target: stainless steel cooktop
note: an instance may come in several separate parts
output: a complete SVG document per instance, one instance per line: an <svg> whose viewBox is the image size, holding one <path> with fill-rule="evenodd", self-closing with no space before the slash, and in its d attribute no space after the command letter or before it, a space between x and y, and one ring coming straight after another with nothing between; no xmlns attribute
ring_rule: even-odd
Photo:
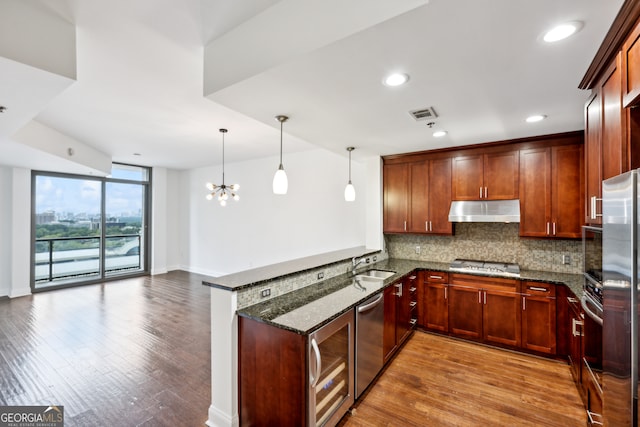
<svg viewBox="0 0 640 427"><path fill-rule="evenodd" d="M520 269L518 264L512 263L495 262L475 260L460 259L456 259L450 263L450 270L452 271L472 273L480 274L495 275L507 277L520 277Z"/></svg>

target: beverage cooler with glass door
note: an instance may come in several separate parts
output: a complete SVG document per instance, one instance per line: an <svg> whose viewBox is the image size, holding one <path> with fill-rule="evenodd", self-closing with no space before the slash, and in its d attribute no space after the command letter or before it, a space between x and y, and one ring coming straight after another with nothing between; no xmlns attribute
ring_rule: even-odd
<svg viewBox="0 0 640 427"><path fill-rule="evenodd" d="M313 333L309 336L308 345L309 386L308 401L308 414L309 426L335 425L354 403L354 347L355 343L354 330L354 311L350 310Z"/></svg>

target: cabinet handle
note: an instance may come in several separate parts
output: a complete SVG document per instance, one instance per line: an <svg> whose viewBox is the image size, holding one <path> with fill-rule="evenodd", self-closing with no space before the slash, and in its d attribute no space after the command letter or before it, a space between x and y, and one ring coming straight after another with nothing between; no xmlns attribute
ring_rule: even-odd
<svg viewBox="0 0 640 427"><path fill-rule="evenodd" d="M404 231L407 231L407 223L405 219L404 224Z"/></svg>
<svg viewBox="0 0 640 427"><path fill-rule="evenodd" d="M429 221L429 231L432 232L432 221Z"/></svg>
<svg viewBox="0 0 640 427"><path fill-rule="evenodd" d="M416 301L412 301L410 304L410 308L411 306L412 308L416 306L417 304L417 302Z"/></svg>
<svg viewBox="0 0 640 427"><path fill-rule="evenodd" d="M526 309L526 299L523 295L522 300L522 310L525 311Z"/></svg>
<svg viewBox="0 0 640 427"><path fill-rule="evenodd" d="M413 326L416 325L417 321L417 320L418 319L415 318L411 319L409 323Z"/></svg>
<svg viewBox="0 0 640 427"><path fill-rule="evenodd" d="M549 291L547 288L541 287L529 286L528 289L534 291L544 292L548 292ZM575 301L571 301L568 297L569 302L577 302L577 300Z"/></svg>
<svg viewBox="0 0 640 427"><path fill-rule="evenodd" d="M553 222L553 234L555 237L556 233L556 222Z"/></svg>
<svg viewBox="0 0 640 427"><path fill-rule="evenodd" d="M481 300L482 295L482 291L479 290L478 293L478 303L481 304L482 302L482 298Z"/></svg>
<svg viewBox="0 0 640 427"><path fill-rule="evenodd" d="M604 425L603 422L602 415L597 413L587 410L588 419L589 423L588 426Z"/></svg>
<svg viewBox="0 0 640 427"><path fill-rule="evenodd" d="M579 299L572 297L567 297L567 301L570 303L578 303L579 301Z"/></svg>
<svg viewBox="0 0 640 427"><path fill-rule="evenodd" d="M411 280L415 280L417 276L413 275L408 278Z"/></svg>
<svg viewBox="0 0 640 427"><path fill-rule="evenodd" d="M432 279L440 279L440 280L444 278L441 276L434 275L430 275L429 278Z"/></svg>
<svg viewBox="0 0 640 427"><path fill-rule="evenodd" d="M310 378L311 384L311 388L315 388L319 379L321 371L321 357L319 349L316 341L314 337L311 342L312 347L316 356L316 370L315 375L311 376Z"/></svg>
<svg viewBox="0 0 640 427"><path fill-rule="evenodd" d="M484 198L488 198L488 191L487 187L484 187Z"/></svg>
<svg viewBox="0 0 640 427"><path fill-rule="evenodd" d="M444 299L447 300L448 296L448 287L444 287Z"/></svg>
<svg viewBox="0 0 640 427"><path fill-rule="evenodd" d="M394 286L398 289L398 293L397 291L396 296L401 297L402 297L403 293L402 292L402 284L400 283L401 284L397 284Z"/></svg>
<svg viewBox="0 0 640 427"><path fill-rule="evenodd" d="M429 227L428 225L429 221L425 221L425 231L429 232L427 231L429 231Z"/></svg>
<svg viewBox="0 0 640 427"><path fill-rule="evenodd" d="M486 291L483 292L484 296L484 305L488 304L487 303L487 295Z"/></svg>
<svg viewBox="0 0 640 427"><path fill-rule="evenodd" d="M597 205L597 201L602 201L602 199L595 196L592 196L590 202L591 200L591 207L590 218L595 220L598 217L602 217L602 214L600 214L596 213Z"/></svg>
<svg viewBox="0 0 640 427"><path fill-rule="evenodd" d="M584 324L584 322L583 321L579 321L574 318L572 318L572 335L576 337L579 336L583 336L583 332L578 332L577 329L578 326L582 327Z"/></svg>
<svg viewBox="0 0 640 427"><path fill-rule="evenodd" d="M482 200L483 196L483 190L481 186L479 189L479 198L481 198Z"/></svg>
<svg viewBox="0 0 640 427"><path fill-rule="evenodd" d="M411 287L410 289L410 293L411 291L412 293L416 291L416 288L415 287Z"/></svg>
<svg viewBox="0 0 640 427"><path fill-rule="evenodd" d="M549 235L550 233L550 224L548 221L546 224L546 235Z"/></svg>

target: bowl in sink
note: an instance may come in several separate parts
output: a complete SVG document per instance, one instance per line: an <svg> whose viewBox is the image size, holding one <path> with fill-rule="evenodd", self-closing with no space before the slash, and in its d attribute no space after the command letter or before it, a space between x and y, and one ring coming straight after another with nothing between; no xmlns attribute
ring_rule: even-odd
<svg viewBox="0 0 640 427"><path fill-rule="evenodd" d="M372 269L358 274L356 277L360 276L366 280L366 279L370 279L383 280L395 274L395 272L393 271L380 270Z"/></svg>

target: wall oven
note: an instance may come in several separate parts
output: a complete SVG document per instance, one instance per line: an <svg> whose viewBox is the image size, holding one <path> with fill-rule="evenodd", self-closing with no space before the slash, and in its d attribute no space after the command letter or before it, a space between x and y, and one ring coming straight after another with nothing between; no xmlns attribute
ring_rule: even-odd
<svg viewBox="0 0 640 427"><path fill-rule="evenodd" d="M583 256L583 274L584 278L583 293L581 300L581 305L584 312L584 317L582 347L581 376L585 394L588 420L588 425L601 425L602 413L603 378L603 364L602 351L603 339L602 335L603 315L603 285L602 262L602 229L598 227L585 226L582 230Z"/></svg>

